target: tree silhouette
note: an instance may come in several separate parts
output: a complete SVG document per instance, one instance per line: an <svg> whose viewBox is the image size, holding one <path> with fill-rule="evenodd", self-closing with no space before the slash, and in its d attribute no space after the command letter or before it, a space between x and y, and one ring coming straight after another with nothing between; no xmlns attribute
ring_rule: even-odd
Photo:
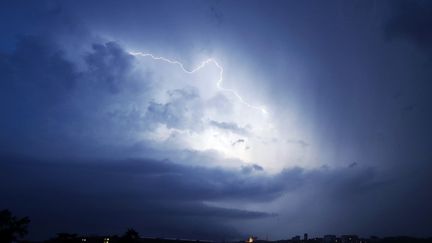
<svg viewBox="0 0 432 243"><path fill-rule="evenodd" d="M0 211L0 242L8 243L16 241L20 238L24 237L28 232L27 228L30 221L28 217L20 218L20 219L12 215L12 213L8 210L4 210Z"/></svg>

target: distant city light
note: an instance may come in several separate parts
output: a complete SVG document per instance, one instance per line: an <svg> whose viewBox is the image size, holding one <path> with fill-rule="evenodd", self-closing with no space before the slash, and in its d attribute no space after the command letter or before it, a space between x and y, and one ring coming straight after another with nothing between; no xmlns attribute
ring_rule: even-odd
<svg viewBox="0 0 432 243"><path fill-rule="evenodd" d="M249 243L253 243L257 238L258 237L251 236L244 242Z"/></svg>

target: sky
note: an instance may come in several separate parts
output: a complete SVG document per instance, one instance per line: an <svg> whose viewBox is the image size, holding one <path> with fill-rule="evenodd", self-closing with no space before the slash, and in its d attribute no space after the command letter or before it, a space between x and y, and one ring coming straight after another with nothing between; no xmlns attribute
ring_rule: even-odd
<svg viewBox="0 0 432 243"><path fill-rule="evenodd" d="M241 239L249 235L272 239L284 239L305 233L314 236L334 234L431 236L432 134L432 4L428 1L311 1L113 1L6 1L0 3L0 208L9 208L15 215L31 217L28 239L46 239L60 232L84 234L119 234L132 227L143 236L222 240Z"/></svg>

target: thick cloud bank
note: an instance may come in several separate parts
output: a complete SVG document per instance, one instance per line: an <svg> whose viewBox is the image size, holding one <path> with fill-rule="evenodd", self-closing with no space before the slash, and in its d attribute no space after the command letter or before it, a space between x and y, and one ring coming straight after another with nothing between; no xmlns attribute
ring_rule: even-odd
<svg viewBox="0 0 432 243"><path fill-rule="evenodd" d="M179 165L171 162L140 159L110 160L79 160L75 159L45 160L22 157L3 156L1 166L1 194L3 199L0 206L10 208L22 214L30 214L33 223L32 230L34 236L45 236L50 233L66 231L71 232L100 233L121 232L125 227L132 226L144 231L142 233L150 236L191 237L199 237L205 239L218 239L243 237L245 233L240 232L234 227L247 221L278 217L271 209L261 206L261 211L214 206L219 203L246 204L256 203L263 205L285 195L295 195L302 191L315 193L325 200L321 193L325 191L331 196L345 200L352 200L377 189L376 185L382 183L371 169L358 169L348 168L341 170L329 170L324 168L316 171L305 171L299 168L285 170L275 175L251 175L250 171L199 167ZM11 185L15 190L8 190Z"/></svg>

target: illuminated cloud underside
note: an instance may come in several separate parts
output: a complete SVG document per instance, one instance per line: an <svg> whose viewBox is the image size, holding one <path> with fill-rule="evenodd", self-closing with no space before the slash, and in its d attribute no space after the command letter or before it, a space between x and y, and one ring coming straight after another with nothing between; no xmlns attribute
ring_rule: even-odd
<svg viewBox="0 0 432 243"><path fill-rule="evenodd" d="M284 167L282 164L275 165L276 157L281 155L280 151L284 150L279 145L286 146L278 137L278 133L271 116L264 106L252 104L246 101L236 90L223 87L223 79L224 71L223 66L214 59L210 58L202 62L193 69L187 69L183 63L174 59L158 56L151 53L145 53L137 51L129 51L129 54L138 57L147 57L152 60L177 66L184 74L191 75L205 75L204 80L214 80L214 73L209 70L213 67L217 68L217 75L215 87L217 90L209 95L203 95L203 99L207 101L203 108L204 112L203 118L204 124L204 128L192 132L188 129L175 128L162 125L144 135L144 139L149 139L155 142L179 149L203 151L215 151L221 154L226 158L239 159L239 163L260 163L265 164L266 169L276 169L276 171ZM234 97L231 104L234 108L236 112L226 112L222 110L213 110L207 103L218 94L226 95ZM233 164L231 160L225 163L221 161L214 162L219 166L239 166L238 163ZM171 89L176 86L182 87L181 84L170 83L165 89ZM201 90L200 95L207 92L207 90ZM178 76L174 72L171 76ZM189 81L186 85L193 85ZM192 86L197 87L197 82ZM154 70L158 73L162 70ZM165 79L170 79L169 75ZM206 89L210 89L207 84Z"/></svg>

